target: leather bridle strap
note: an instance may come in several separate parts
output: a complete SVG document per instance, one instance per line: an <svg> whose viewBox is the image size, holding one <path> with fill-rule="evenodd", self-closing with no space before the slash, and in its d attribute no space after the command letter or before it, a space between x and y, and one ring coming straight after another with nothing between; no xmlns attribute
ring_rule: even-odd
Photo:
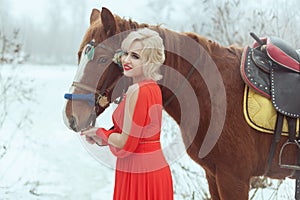
<svg viewBox="0 0 300 200"><path fill-rule="evenodd" d="M97 45L96 48L99 47L100 47L107 50L111 52L113 56L115 54L115 50L112 49L112 48L105 45L101 43Z"/></svg>
<svg viewBox="0 0 300 200"><path fill-rule="evenodd" d="M96 94L100 94L100 91L96 89L81 83L77 82L73 82L72 85L72 86L86 91Z"/></svg>
<svg viewBox="0 0 300 200"><path fill-rule="evenodd" d="M73 82L72 85L74 87L84 90L88 92L90 92L96 95L98 95L97 100L95 103L96 104L98 104L100 99L103 97L106 97L107 94L105 93L109 93L115 86L118 80L117 78L111 85L111 86L105 89L103 89L103 92L101 92L98 90L90 86L77 82ZM91 94L81 94L82 96L84 95L86 96ZM85 99L81 99L77 98L77 100L83 100ZM106 84L108 83L104 84L104 85L108 85ZM75 95L73 94L72 94L73 96Z"/></svg>

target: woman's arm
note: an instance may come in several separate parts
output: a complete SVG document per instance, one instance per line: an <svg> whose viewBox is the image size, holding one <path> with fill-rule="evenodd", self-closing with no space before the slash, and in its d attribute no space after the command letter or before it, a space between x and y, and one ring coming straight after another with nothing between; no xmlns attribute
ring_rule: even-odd
<svg viewBox="0 0 300 200"><path fill-rule="evenodd" d="M128 135L123 133L119 134L121 133L113 133L109 136L108 141L108 142L110 145L114 145L113 146L121 149L122 148L123 148L126 143L128 139Z"/></svg>
<svg viewBox="0 0 300 200"><path fill-rule="evenodd" d="M117 148L122 149L125 145L128 139L132 126L133 120L133 116L135 109L136 103L138 98L139 92L138 84L134 84L128 88L125 104L123 126L122 133L120 133L112 132L115 130L107 130L103 128L101 128L93 127L81 132L81 134L91 138L98 136L99 137L107 143Z"/></svg>
<svg viewBox="0 0 300 200"><path fill-rule="evenodd" d="M128 88L125 104L124 117L124 119L122 133L113 133L110 135L108 139L108 143L118 148L122 149L125 145L128 139L128 135L130 134L131 127L132 129L133 117L134 113L136 104L138 97L139 91L138 84L134 84Z"/></svg>

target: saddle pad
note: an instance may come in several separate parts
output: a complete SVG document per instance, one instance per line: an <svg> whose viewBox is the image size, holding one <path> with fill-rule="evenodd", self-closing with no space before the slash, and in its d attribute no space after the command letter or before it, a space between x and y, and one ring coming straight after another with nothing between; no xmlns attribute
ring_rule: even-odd
<svg viewBox="0 0 300 200"><path fill-rule="evenodd" d="M267 133L274 134L274 129L276 121L276 117L277 117L276 111L273 106L271 101L267 98L257 93L246 85L244 91L244 103L243 101L244 116L248 124L253 128L261 132ZM288 127L286 119L284 119L284 121L282 135L287 136L288 136ZM299 122L299 118L297 121L297 130L298 132Z"/></svg>

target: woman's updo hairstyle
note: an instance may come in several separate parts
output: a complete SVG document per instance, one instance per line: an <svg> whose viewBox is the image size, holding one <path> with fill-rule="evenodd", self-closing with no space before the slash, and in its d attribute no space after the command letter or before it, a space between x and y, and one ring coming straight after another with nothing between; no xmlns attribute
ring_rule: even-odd
<svg viewBox="0 0 300 200"><path fill-rule="evenodd" d="M141 53L141 58L143 59L144 67L143 65L143 70L145 77L152 79L156 81L162 79L162 75L160 73L160 67L163 63L165 60L164 47L162 38L159 35L156 31L151 30L147 28L143 28L132 32L124 39L122 43L121 48L123 51L127 51L132 43L135 41L140 41L143 45L143 49Z"/></svg>

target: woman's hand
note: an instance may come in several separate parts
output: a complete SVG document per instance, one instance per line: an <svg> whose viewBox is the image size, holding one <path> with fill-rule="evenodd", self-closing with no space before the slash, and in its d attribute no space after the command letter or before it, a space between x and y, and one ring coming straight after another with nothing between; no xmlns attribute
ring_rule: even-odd
<svg viewBox="0 0 300 200"><path fill-rule="evenodd" d="M96 134L96 133L99 128L94 127L90 127L90 128L83 130L80 135L82 135L86 137L86 141L90 144L95 144L95 143L100 146L104 146L108 144L102 142L104 141L99 137Z"/></svg>
<svg viewBox="0 0 300 200"><path fill-rule="evenodd" d="M95 144L96 142L92 137L86 136L85 137L86 141L90 144Z"/></svg>
<svg viewBox="0 0 300 200"><path fill-rule="evenodd" d="M86 129L82 131L81 130L81 135L86 135L84 136L92 137L96 136L96 133L99 128L95 127L91 127Z"/></svg>

